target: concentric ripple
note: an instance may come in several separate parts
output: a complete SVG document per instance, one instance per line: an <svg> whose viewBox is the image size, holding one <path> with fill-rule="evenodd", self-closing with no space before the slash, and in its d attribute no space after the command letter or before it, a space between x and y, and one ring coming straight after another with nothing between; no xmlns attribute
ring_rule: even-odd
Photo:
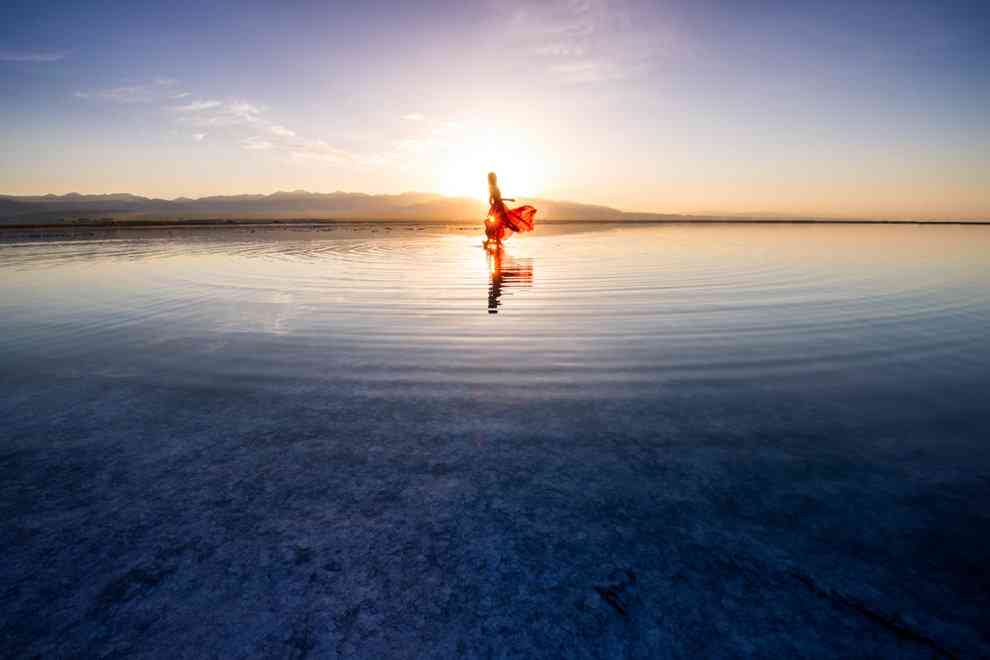
<svg viewBox="0 0 990 660"><path fill-rule="evenodd" d="M984 329L990 319L987 255L990 233L985 227L648 225L598 228L549 225L532 236L514 237L499 256L482 251L475 228L395 226L243 230L239 229L135 233L121 238L0 244L0 311L4 324L0 358L41 370L105 373L118 378L255 388L332 383L375 394L403 392L412 395L483 392L488 396L514 396L519 387L538 387L542 395L648 396L670 383L749 382L785 386L901 374L921 368L980 379L988 364Z"/></svg>

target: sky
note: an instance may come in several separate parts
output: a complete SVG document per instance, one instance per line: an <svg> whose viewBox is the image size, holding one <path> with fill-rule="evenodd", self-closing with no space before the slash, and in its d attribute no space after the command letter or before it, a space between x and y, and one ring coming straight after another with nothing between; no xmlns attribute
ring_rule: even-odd
<svg viewBox="0 0 990 660"><path fill-rule="evenodd" d="M485 198L487 170L497 170L503 194L605 204L629 210L677 213L769 213L872 218L990 219L990 2L969 2L638 1L346 2L7 2L0 9L0 194L131 193L166 198L295 190L388 193L420 191Z"/></svg>

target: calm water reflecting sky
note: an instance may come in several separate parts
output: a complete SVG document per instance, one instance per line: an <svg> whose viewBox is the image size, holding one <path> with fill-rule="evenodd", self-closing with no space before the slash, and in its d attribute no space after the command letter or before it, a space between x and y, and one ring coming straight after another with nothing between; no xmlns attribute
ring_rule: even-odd
<svg viewBox="0 0 990 660"><path fill-rule="evenodd" d="M16 649L78 655L120 639L147 653L203 648L283 650L284 624L311 629L313 648L379 657L400 648L435 656L457 647L482 656L497 648L635 655L737 655L740 648L802 649L810 656L931 655L933 649L985 656L990 524L986 516L990 371L990 234L985 227L729 225L545 226L532 236L513 237L498 258L481 249L478 228L344 227L307 229L120 232L102 239L0 245L0 415L3 419L0 491L0 583ZM596 590L621 589L622 616ZM378 617L365 627L348 613L367 609ZM168 612L148 628L145 611Z"/></svg>

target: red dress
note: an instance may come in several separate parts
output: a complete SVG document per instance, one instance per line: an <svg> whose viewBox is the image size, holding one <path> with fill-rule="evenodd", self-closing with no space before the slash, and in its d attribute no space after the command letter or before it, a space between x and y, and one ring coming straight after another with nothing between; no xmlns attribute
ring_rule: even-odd
<svg viewBox="0 0 990 660"><path fill-rule="evenodd" d="M534 219L537 209L528 205L512 208L506 208L496 188L491 198L491 205L485 222L486 238L501 241L507 238L514 232L526 232L534 230Z"/></svg>

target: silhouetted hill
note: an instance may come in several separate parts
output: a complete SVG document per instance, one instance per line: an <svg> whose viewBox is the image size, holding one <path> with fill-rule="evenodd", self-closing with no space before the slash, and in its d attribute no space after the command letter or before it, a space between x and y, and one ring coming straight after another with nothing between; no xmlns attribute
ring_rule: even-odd
<svg viewBox="0 0 990 660"><path fill-rule="evenodd" d="M198 199L180 198L169 200L143 197L124 193L96 195L79 194L31 196L0 196L0 222L7 224L72 222L80 219L95 220L110 218L122 220L245 219L401 219L442 222L476 220L483 218L487 210L483 202L467 198L448 197L429 193L408 192L395 195L374 195L348 192L318 193L297 190L266 195L254 194L203 197ZM655 214L628 214L614 208L545 199L526 199L519 202L533 204L540 209L540 218L547 220L592 220L657 219L668 217Z"/></svg>
<svg viewBox="0 0 990 660"><path fill-rule="evenodd" d="M167 199L151 198L124 193L90 195L75 193L63 195L18 196L0 195L0 225L76 224L82 221L97 222L113 220L118 223L132 221L291 220L408 220L426 222L476 222L485 216L488 207L482 201L463 197L448 197L431 193L409 192L392 195L378 195L345 192L319 193L297 190L263 194L250 194ZM539 198L519 198L518 203L532 204L539 209L538 220L606 221L763 222L863 222L863 220L788 215L779 213L737 213L689 215L628 212L610 207ZM941 222L917 219L892 222Z"/></svg>

